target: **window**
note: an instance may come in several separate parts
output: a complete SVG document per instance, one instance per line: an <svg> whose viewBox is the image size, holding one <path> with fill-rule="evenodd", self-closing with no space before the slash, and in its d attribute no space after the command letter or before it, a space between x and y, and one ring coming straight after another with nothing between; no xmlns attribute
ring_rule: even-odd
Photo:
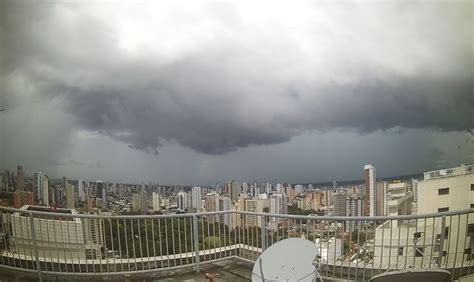
<svg viewBox="0 0 474 282"><path fill-rule="evenodd" d="M398 250L398 255L403 255L403 250L404 248L403 247L399 247Z"/></svg>
<svg viewBox="0 0 474 282"><path fill-rule="evenodd" d="M445 239L449 236L449 227L445 227L444 233Z"/></svg>
<svg viewBox="0 0 474 282"><path fill-rule="evenodd" d="M474 191L474 184L471 184L471 191Z"/></svg>
<svg viewBox="0 0 474 282"><path fill-rule="evenodd" d="M465 248L464 254L466 254L470 255L472 253L471 248L467 248L466 250Z"/></svg>
<svg viewBox="0 0 474 282"><path fill-rule="evenodd" d="M438 190L438 195L445 195L449 194L449 188L442 188Z"/></svg>
<svg viewBox="0 0 474 282"><path fill-rule="evenodd" d="M416 250L415 257L421 257L423 256L424 248L420 247L419 246Z"/></svg>
<svg viewBox="0 0 474 282"><path fill-rule="evenodd" d="M449 207L444 207L442 208L438 208L438 213L444 212L448 212L449 211Z"/></svg>
<svg viewBox="0 0 474 282"><path fill-rule="evenodd" d="M470 204L470 208L473 209L474 209L474 204Z"/></svg>

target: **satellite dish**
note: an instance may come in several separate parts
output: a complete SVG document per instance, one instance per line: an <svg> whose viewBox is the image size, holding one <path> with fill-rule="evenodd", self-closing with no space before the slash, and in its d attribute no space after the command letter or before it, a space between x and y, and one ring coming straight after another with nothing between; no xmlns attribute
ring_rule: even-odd
<svg viewBox="0 0 474 282"><path fill-rule="evenodd" d="M316 245L312 242L308 240L299 238L289 238L276 243L263 252L256 261L253 268L252 275L252 282L261 281L314 281L315 276L320 277L314 264L315 259L319 257L319 251Z"/></svg>
<svg viewBox="0 0 474 282"><path fill-rule="evenodd" d="M397 282L401 281L408 282L444 282L451 281L451 274L448 270L434 269L407 269L409 270L388 272L377 275L371 278L370 282Z"/></svg>

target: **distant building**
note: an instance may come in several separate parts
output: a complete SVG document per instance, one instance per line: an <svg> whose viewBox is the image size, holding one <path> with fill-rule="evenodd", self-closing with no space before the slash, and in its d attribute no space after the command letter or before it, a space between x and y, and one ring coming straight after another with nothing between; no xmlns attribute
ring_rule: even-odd
<svg viewBox="0 0 474 282"><path fill-rule="evenodd" d="M375 196L376 202L375 206L376 208L375 215L378 216L382 216L386 214L386 206L385 202L386 200L387 182L383 181L379 181L381 182L376 182L376 198Z"/></svg>
<svg viewBox="0 0 474 282"><path fill-rule="evenodd" d="M332 194L333 202L333 214L331 215L338 216L345 216L346 214L346 203L347 193L343 192L335 192Z"/></svg>
<svg viewBox="0 0 474 282"><path fill-rule="evenodd" d="M147 212L148 209L147 206L146 192L142 189L139 193L133 195L132 202L132 206L135 211L142 212Z"/></svg>
<svg viewBox="0 0 474 282"><path fill-rule="evenodd" d="M364 197L361 196L356 194L351 195L347 196L346 201L346 216L351 216L355 217L359 216L363 216L364 208ZM362 225L362 221L361 221L350 220L346 222L346 229L349 230L361 229Z"/></svg>
<svg viewBox="0 0 474 282"><path fill-rule="evenodd" d="M176 202L178 209L183 210L181 211L188 210L188 201L187 194L184 192L179 192L177 195Z"/></svg>
<svg viewBox="0 0 474 282"><path fill-rule="evenodd" d="M78 193L79 199L83 202L85 201L86 197L85 189L84 188L84 184L82 180L80 178L78 181Z"/></svg>
<svg viewBox="0 0 474 282"><path fill-rule="evenodd" d="M13 204L14 208L20 208L25 205L32 205L33 203L33 193L26 191L15 191L13 194Z"/></svg>
<svg viewBox="0 0 474 282"><path fill-rule="evenodd" d="M74 186L70 185L66 188L66 208L70 209L74 209L75 207L75 201L76 203L75 195Z"/></svg>
<svg viewBox="0 0 474 282"><path fill-rule="evenodd" d="M281 183L277 183L275 186L275 190L277 194L282 193L283 187Z"/></svg>
<svg viewBox="0 0 474 282"><path fill-rule="evenodd" d="M333 192L330 188L323 190L324 200L324 204L327 208L328 207L332 205L333 205L333 200L332 196Z"/></svg>
<svg viewBox="0 0 474 282"><path fill-rule="evenodd" d="M371 217L376 215L376 198L377 200L376 191L376 171L374 167L369 164L364 166L364 170L365 192L365 200L364 215L368 216L372 216Z"/></svg>
<svg viewBox="0 0 474 282"><path fill-rule="evenodd" d="M104 191L104 184L103 182L98 180L96 183L96 198L98 198L102 199Z"/></svg>
<svg viewBox="0 0 474 282"><path fill-rule="evenodd" d="M386 215L388 216L407 215L411 214L413 195L412 193L408 191L408 184L404 182L396 181L398 182L388 184L387 188L386 209ZM394 222L395 226L398 222Z"/></svg>
<svg viewBox="0 0 474 282"><path fill-rule="evenodd" d="M34 172L33 186L34 202L39 205L49 206L49 181L48 177L41 172L36 172L35 174Z"/></svg>
<svg viewBox="0 0 474 282"><path fill-rule="evenodd" d="M206 194L206 195L204 199L204 207L206 212L212 212L219 211L219 196L217 193L213 192ZM214 222L218 221L218 216L216 215L211 215L206 217L209 222Z"/></svg>
<svg viewBox="0 0 474 282"><path fill-rule="evenodd" d="M227 211L231 210L232 206L232 203L230 198L228 197L220 197L219 200L219 211ZM232 214L228 213L224 214L219 215L219 222L224 224L231 228L231 220Z"/></svg>
<svg viewBox="0 0 474 282"><path fill-rule="evenodd" d="M18 166L17 169L16 187L16 191L24 191L25 189L25 184L24 180L25 176L24 174L23 167L22 166Z"/></svg>
<svg viewBox="0 0 474 282"><path fill-rule="evenodd" d="M247 182L243 182L242 185L242 193L244 194L248 194L248 189L249 187Z"/></svg>
<svg viewBox="0 0 474 282"><path fill-rule="evenodd" d="M160 195L158 193L154 192L152 194L152 201L153 211L159 211L160 209Z"/></svg>
<svg viewBox="0 0 474 282"><path fill-rule="evenodd" d="M231 199L233 202L237 201L240 193L240 185L238 181L233 180L231 181L230 182L230 195Z"/></svg>
<svg viewBox="0 0 474 282"><path fill-rule="evenodd" d="M201 212L202 208L202 200L201 187L193 187L192 190L192 204L191 206L193 211L197 212Z"/></svg>

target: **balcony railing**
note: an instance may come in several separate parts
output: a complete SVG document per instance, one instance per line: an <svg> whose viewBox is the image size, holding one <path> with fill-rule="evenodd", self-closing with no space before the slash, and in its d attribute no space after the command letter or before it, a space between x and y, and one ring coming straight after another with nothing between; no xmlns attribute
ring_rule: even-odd
<svg viewBox="0 0 474 282"><path fill-rule="evenodd" d="M42 279L49 276L122 276L145 275L155 272L189 266L199 269L202 264L228 259L238 259L252 262L268 247L281 240L292 237L303 237L315 243L321 256L320 273L325 277L365 281L382 272L412 268L441 268L450 271L454 279L470 274L474 247L474 210L468 210L436 214L387 217L349 217L303 216L232 211L207 213L164 215L127 215L113 216L30 211L0 207L1 217L0 252L0 267L11 271L22 272Z"/></svg>

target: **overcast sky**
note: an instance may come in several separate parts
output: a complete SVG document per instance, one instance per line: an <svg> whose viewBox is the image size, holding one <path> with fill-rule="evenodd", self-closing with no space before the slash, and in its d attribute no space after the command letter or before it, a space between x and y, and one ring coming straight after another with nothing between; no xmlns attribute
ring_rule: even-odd
<svg viewBox="0 0 474 282"><path fill-rule="evenodd" d="M376 167L378 176L409 174L458 164L472 160L472 131L474 127L473 60L473 1L430 1L223 1L217 2L183 1L78 2L74 1L0 1L0 108L6 108L0 115L0 169L12 169L21 163L29 174L39 169L52 177L62 177L132 182L153 181L165 184L211 184L229 179L281 182L313 182L362 178L363 164L371 163Z"/></svg>

